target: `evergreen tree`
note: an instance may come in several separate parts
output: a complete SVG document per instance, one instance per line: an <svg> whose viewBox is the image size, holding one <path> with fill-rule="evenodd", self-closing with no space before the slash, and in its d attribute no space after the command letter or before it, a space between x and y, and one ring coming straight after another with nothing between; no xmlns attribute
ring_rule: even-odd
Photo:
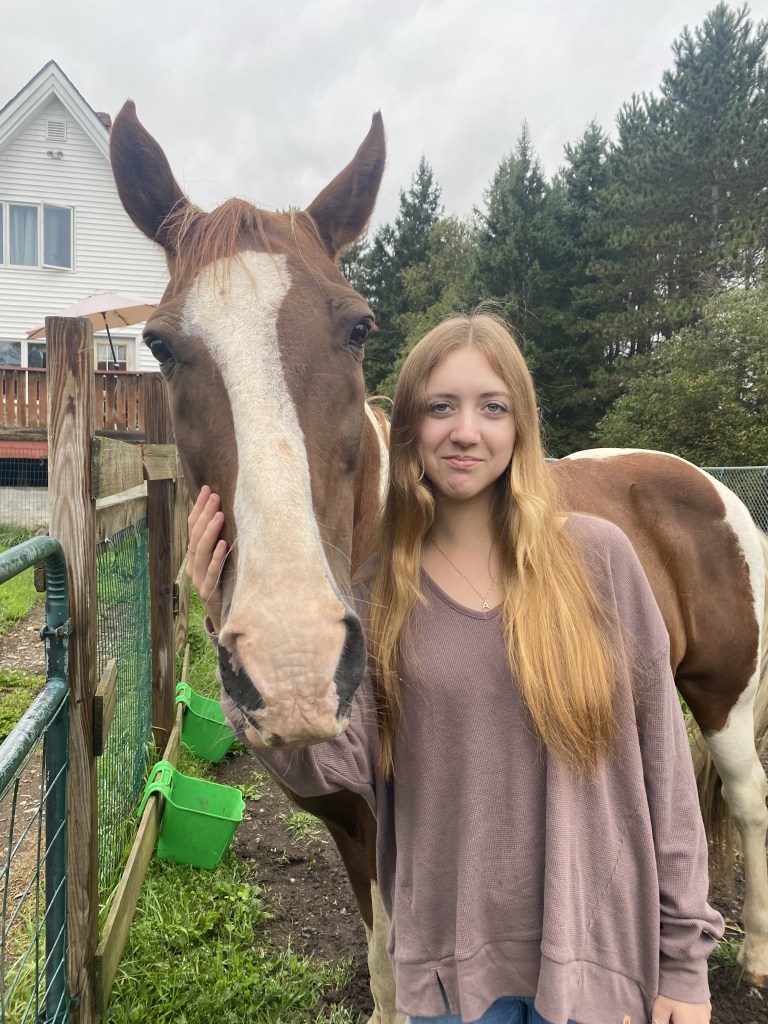
<svg viewBox="0 0 768 1024"><path fill-rule="evenodd" d="M485 210L481 215L475 258L475 286L480 297L501 302L509 322L519 331L541 402L546 443L553 454L563 455L587 444L597 418L586 393L591 373L602 361L602 348L580 324L590 311L592 299L589 295L579 301L579 292L588 282L587 270L596 252L590 222L596 206L597 196L606 183L606 138L599 126L591 124L575 146L566 148L566 165L549 185L533 148L528 128L524 123L515 151L503 160L485 196Z"/></svg>
<svg viewBox="0 0 768 1024"><path fill-rule="evenodd" d="M394 225L386 224L377 230L370 245L358 260L354 285L366 298L374 312L378 330L371 335L366 345L365 375L368 391L375 392L390 372L405 340L398 318L409 311L409 300L404 287L403 272L413 265L425 263L428 253L430 232L442 214L441 190L426 159L422 157L409 189L400 191L400 209Z"/></svg>
<svg viewBox="0 0 768 1024"><path fill-rule="evenodd" d="M752 286L762 274L768 219L768 98L765 57L768 25L753 26L745 8L734 12L721 3L692 34L687 28L673 46L674 67L663 76L660 96L635 97L621 109L618 119L618 142L610 158L611 187L602 195L601 216L606 255L591 266L596 279L592 294L599 299L593 329L604 343L608 357L649 352L655 342L697 319L708 296L715 290L737 284Z"/></svg>

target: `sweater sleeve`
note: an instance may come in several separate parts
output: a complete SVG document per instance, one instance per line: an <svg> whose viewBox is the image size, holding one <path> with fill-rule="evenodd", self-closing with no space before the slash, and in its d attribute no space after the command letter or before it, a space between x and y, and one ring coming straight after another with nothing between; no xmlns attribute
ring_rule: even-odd
<svg viewBox="0 0 768 1024"><path fill-rule="evenodd" d="M330 741L296 749L273 750L252 745L246 731L249 724L243 713L222 688L221 703L228 723L239 740L249 748L270 774L299 796L307 797L318 796L348 789L363 796L375 816L375 765L378 754L378 738L371 680L367 672L352 701L349 724L344 733ZM209 619L205 619L205 628L211 642L215 644L217 639Z"/></svg>
<svg viewBox="0 0 768 1024"><path fill-rule="evenodd" d="M705 1002L709 997L707 958L724 931L722 916L708 904L708 850L699 804L687 733L667 653L641 671L636 690L638 723L645 784L652 825L659 883L661 929L659 994L685 1002Z"/></svg>
<svg viewBox="0 0 768 1024"><path fill-rule="evenodd" d="M708 904L708 849L700 810L688 736L670 664L669 639L666 627L641 563L625 534L613 524L602 523L599 528L602 535L601 549L608 554L609 570L607 577L630 654L635 707L645 788L652 826L658 876L660 907L660 994L685 1002L705 1002L709 997L707 958L725 929L721 915Z"/></svg>

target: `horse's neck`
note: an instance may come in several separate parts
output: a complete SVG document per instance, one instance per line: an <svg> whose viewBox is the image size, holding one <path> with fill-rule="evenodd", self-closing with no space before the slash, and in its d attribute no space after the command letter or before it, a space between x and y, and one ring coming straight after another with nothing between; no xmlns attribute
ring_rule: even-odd
<svg viewBox="0 0 768 1024"><path fill-rule="evenodd" d="M377 550L377 533L379 514L388 473L388 422L381 411L367 405L362 439L361 454L355 485L355 495L351 569L353 574Z"/></svg>

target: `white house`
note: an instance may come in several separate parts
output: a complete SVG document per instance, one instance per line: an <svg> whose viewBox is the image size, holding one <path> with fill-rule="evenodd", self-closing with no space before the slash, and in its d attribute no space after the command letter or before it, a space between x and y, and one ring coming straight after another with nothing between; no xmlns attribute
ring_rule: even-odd
<svg viewBox="0 0 768 1024"><path fill-rule="evenodd" d="M51 61L0 110L0 365L44 366L45 342L26 341L27 332L45 318L97 290L111 290L151 299L160 299L169 277L162 252L138 231L125 213L120 202L109 162L109 115L94 111L55 62ZM142 324L112 332L121 369L155 371L158 365L141 341ZM95 360L104 370L109 356L105 332L95 335Z"/></svg>

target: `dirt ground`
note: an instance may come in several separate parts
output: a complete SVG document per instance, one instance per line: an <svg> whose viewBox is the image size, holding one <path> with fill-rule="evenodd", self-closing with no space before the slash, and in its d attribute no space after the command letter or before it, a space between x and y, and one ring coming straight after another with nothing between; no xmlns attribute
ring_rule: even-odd
<svg viewBox="0 0 768 1024"><path fill-rule="evenodd" d="M353 977L343 988L325 995L326 1003L345 1005L354 1014L361 1014L367 1019L374 1009L370 993L365 932L346 873L335 846L322 826L319 838L294 840L286 827L284 820L297 810L273 782L266 780L258 785L262 795L259 802L247 798L245 815L232 844L237 857L257 863L259 880L265 891L266 905L275 918L266 925L267 936L278 946L287 946L321 960L352 962ZM226 784L249 784L258 764L249 756L225 759L216 770L216 781Z"/></svg>
<svg viewBox="0 0 768 1024"><path fill-rule="evenodd" d="M355 977L343 989L326 996L328 1002L343 1003L350 1010L367 1018L373 1009L368 982L366 935L343 866L332 839L323 831L322 840L293 840L283 821L296 810L278 787L268 780L261 784L261 801L247 800L246 815L234 839L234 849L238 857L256 862L269 908L276 916L267 926L268 935L275 943L303 951L319 959L352 961ZM740 982L735 972L718 969L710 973L713 1011L711 1024L768 1024L768 992ZM712 903L722 913L730 930L741 928L740 910L743 898L743 875L738 871L733 893L715 889L711 896ZM247 784L258 765L249 755L225 760L217 769L216 780L228 784Z"/></svg>
<svg viewBox="0 0 768 1024"><path fill-rule="evenodd" d="M0 635L0 666L7 669L22 670L31 674L45 675L45 656L44 645L40 639L40 631L45 623L45 610L43 604L36 604L27 617L14 629Z"/></svg>

